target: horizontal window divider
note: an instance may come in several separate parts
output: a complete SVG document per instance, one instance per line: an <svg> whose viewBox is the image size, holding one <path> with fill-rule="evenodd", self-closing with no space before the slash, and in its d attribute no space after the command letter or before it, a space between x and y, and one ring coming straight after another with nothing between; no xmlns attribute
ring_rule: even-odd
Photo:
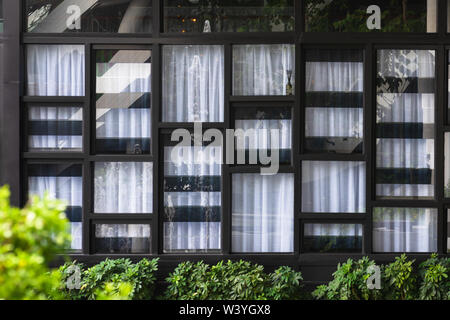
<svg viewBox="0 0 450 320"><path fill-rule="evenodd" d="M70 158L66 159L67 158L62 158L58 159L53 157L52 158L42 157L44 158L39 158L25 159L27 164L76 164L81 164L84 162L83 159Z"/></svg>
<svg viewBox="0 0 450 320"><path fill-rule="evenodd" d="M92 46L92 50L151 50L153 45L149 44L129 44L131 45L123 44L93 44Z"/></svg>
<svg viewBox="0 0 450 320"><path fill-rule="evenodd" d="M356 221L363 224L367 217L367 213L309 213L303 212L298 214L297 218L301 220L306 222L306 221L310 222L314 220L320 221L320 223L333 223L333 221L337 222L348 221L346 220Z"/></svg>
<svg viewBox="0 0 450 320"><path fill-rule="evenodd" d="M349 259L357 260L366 256L370 258L368 259L374 260L379 264L389 263L394 261L401 253L367 253L363 254L347 253L301 253L299 257L299 264L306 266L306 265L313 266L333 266L335 269L337 264L345 262ZM428 259L431 253L407 253L408 259L415 259L418 263ZM439 255L442 257L446 257L449 255Z"/></svg>
<svg viewBox="0 0 450 320"><path fill-rule="evenodd" d="M153 219L153 214L122 214L124 213L119 214L115 213L110 214L100 213L102 214L92 213L87 214L91 224L91 225L98 224L151 224Z"/></svg>
<svg viewBox="0 0 450 320"><path fill-rule="evenodd" d="M305 32L298 35L299 40L302 44L321 45L332 47L333 44L340 47L354 45L362 45L368 42L383 44L394 46L401 44L406 44L415 43L420 44L441 42L443 39L438 33L403 33L395 32L391 33L385 32L378 32L374 33L368 32L364 33L350 32ZM416 47L418 45L411 45Z"/></svg>
<svg viewBox="0 0 450 320"><path fill-rule="evenodd" d="M370 201L370 206L378 208L379 207L383 207L394 208L398 207L401 208L437 208L440 206L440 202L436 200L425 200L403 199L378 199L376 200Z"/></svg>
<svg viewBox="0 0 450 320"><path fill-rule="evenodd" d="M295 96L293 95L291 96L231 96L229 97L229 101L233 103L234 102L289 102L294 103L295 101Z"/></svg>
<svg viewBox="0 0 450 320"><path fill-rule="evenodd" d="M449 132L450 132L450 125L444 125L443 127L444 133Z"/></svg>
<svg viewBox="0 0 450 320"><path fill-rule="evenodd" d="M33 103L42 104L49 103L47 104L54 103L76 104L81 108L86 101L86 96L24 96L21 100L25 103Z"/></svg>
<svg viewBox="0 0 450 320"><path fill-rule="evenodd" d="M294 101L271 101L273 102L267 101L250 101L246 102L235 102L231 103L231 108L239 109L240 108L259 108L257 109L268 108L274 109L281 108L294 108Z"/></svg>
<svg viewBox="0 0 450 320"><path fill-rule="evenodd" d="M299 155L299 159L303 161L350 161L357 162L364 161L366 160L366 156L362 154L342 154L328 153L324 153L322 154L303 154Z"/></svg>
<svg viewBox="0 0 450 320"><path fill-rule="evenodd" d="M182 128L193 129L194 127L194 123L182 122L184 123L169 123L165 122L163 123L159 123L158 126L159 129L175 129ZM201 124L203 129L216 128L220 129L224 129L226 127L225 123L221 122L202 122Z"/></svg>
<svg viewBox="0 0 450 320"><path fill-rule="evenodd" d="M23 158L28 159L63 159L67 160L74 159L80 160L85 158L85 154L78 152L65 152L55 151L53 152L27 152L23 153Z"/></svg>
<svg viewBox="0 0 450 320"><path fill-rule="evenodd" d="M89 161L94 162L153 162L155 158L151 155L128 155L124 154L122 155L90 155L88 158Z"/></svg>
<svg viewBox="0 0 450 320"><path fill-rule="evenodd" d="M265 168L266 167L248 165L244 165L240 166L234 165L233 166L227 165L229 174L230 173L261 173L261 168ZM295 169L293 166L285 165L280 165L278 172L279 173L295 173Z"/></svg>

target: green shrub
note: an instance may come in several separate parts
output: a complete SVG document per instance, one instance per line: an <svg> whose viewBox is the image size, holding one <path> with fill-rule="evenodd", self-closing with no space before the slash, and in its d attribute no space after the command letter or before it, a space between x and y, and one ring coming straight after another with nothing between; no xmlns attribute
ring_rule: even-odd
<svg viewBox="0 0 450 320"><path fill-rule="evenodd" d="M424 300L450 300L450 258L445 258L439 259L437 254L432 254L431 258L420 264L419 269L420 286L419 291L419 299Z"/></svg>
<svg viewBox="0 0 450 320"><path fill-rule="evenodd" d="M301 283L302 279L300 272L296 272L287 267L282 267L271 274L266 274L262 266L241 260L237 262L228 261L225 263L222 261L212 267L202 262L195 263L191 262L184 262L178 265L174 272L166 279L169 284L165 294L166 298L170 300L238 300L294 299L300 296Z"/></svg>
<svg viewBox="0 0 450 320"><path fill-rule="evenodd" d="M408 261L407 255L403 254L399 257L396 257L394 262L387 265L383 268L384 298L390 300L410 300L415 299L417 292L417 278L413 271L413 266L414 260Z"/></svg>
<svg viewBox="0 0 450 320"><path fill-rule="evenodd" d="M46 196L42 200L34 196L24 209L11 207L9 199L10 195L9 187L0 187L0 299L15 299L19 300L30 299L46 299L51 296L55 299L59 298L57 291L59 280L59 273L49 269L48 265L58 253L63 253L70 243L70 236L67 232L69 225L64 213L65 209L64 203Z"/></svg>
<svg viewBox="0 0 450 320"><path fill-rule="evenodd" d="M333 274L333 280L327 285L318 286L316 290L312 293L314 298L322 300L375 300L381 298L381 290L370 290L367 285L368 278L373 274L369 268L375 266L375 262L366 257L364 257L356 262L349 258L343 265L339 264L337 270Z"/></svg>

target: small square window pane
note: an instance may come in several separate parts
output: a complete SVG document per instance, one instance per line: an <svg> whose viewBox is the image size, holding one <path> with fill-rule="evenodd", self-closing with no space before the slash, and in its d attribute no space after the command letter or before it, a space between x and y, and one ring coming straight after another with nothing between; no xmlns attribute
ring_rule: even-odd
<svg viewBox="0 0 450 320"><path fill-rule="evenodd" d="M302 161L302 211L308 213L364 213L366 209L366 167L365 162L324 161L323 161Z"/></svg>
<svg viewBox="0 0 450 320"><path fill-rule="evenodd" d="M136 214L153 212L153 164L148 162L95 162L94 199L94 212L107 214L122 213L132 213Z"/></svg>
<svg viewBox="0 0 450 320"><path fill-rule="evenodd" d="M437 232L438 214L437 209L423 208L375 208L373 214L373 252L435 252L437 249Z"/></svg>
<svg viewBox="0 0 450 320"><path fill-rule="evenodd" d="M295 46L288 44L273 44L271 45L237 45L233 46L233 95L238 96L274 96L294 95L295 77Z"/></svg>
<svg viewBox="0 0 450 320"><path fill-rule="evenodd" d="M70 223L70 233L72 238L71 249L77 251L82 249L82 191L83 187L82 180L82 164L66 164L60 163L58 164L36 164L28 165L28 191L30 195L35 195L43 197L46 192L53 198L62 200L67 202L66 215Z"/></svg>
<svg viewBox="0 0 450 320"><path fill-rule="evenodd" d="M32 96L85 96L85 51L83 45L27 45L27 95Z"/></svg>
<svg viewBox="0 0 450 320"><path fill-rule="evenodd" d="M345 50L311 49L306 51L306 77L305 88L306 92L305 115L306 119L305 148L306 152L321 153L344 153L359 154L363 152L363 96L364 78L363 51L351 49Z"/></svg>
<svg viewBox="0 0 450 320"><path fill-rule="evenodd" d="M30 106L28 109L28 126L27 130L28 136L28 150L37 152L42 151L82 151L83 139L82 140L83 126L83 108L79 106Z"/></svg>
<svg viewBox="0 0 450 320"><path fill-rule="evenodd" d="M150 226L147 224L95 224L95 253L104 254L146 254L151 252L151 237Z"/></svg>
<svg viewBox="0 0 450 320"><path fill-rule="evenodd" d="M151 50L96 50L96 57L96 152L112 154L150 154L151 123Z"/></svg>
<svg viewBox="0 0 450 320"><path fill-rule="evenodd" d="M446 198L450 198L450 132L446 132L445 135L444 155L445 159L444 187L445 195Z"/></svg>
<svg viewBox="0 0 450 320"><path fill-rule="evenodd" d="M363 228L361 224L304 224L303 251L307 253L362 253L362 248Z"/></svg>
<svg viewBox="0 0 450 320"><path fill-rule="evenodd" d="M233 174L232 179L232 251L236 253L286 253L293 252L294 210L294 174L279 174L270 176L257 174Z"/></svg>
<svg viewBox="0 0 450 320"><path fill-rule="evenodd" d="M216 45L169 45L163 47L162 53L163 67L162 92L162 118L163 122L223 122L224 118L224 46Z"/></svg>

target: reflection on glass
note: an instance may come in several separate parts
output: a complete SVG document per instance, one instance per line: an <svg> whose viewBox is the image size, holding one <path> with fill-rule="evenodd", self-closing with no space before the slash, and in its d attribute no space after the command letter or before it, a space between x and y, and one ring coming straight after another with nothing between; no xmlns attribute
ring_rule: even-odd
<svg viewBox="0 0 450 320"><path fill-rule="evenodd" d="M305 148L307 152L322 153L349 153L354 154L363 152L363 89L364 83L363 50L332 50L316 49L306 51L306 106L305 115L306 119Z"/></svg>
<svg viewBox="0 0 450 320"><path fill-rule="evenodd" d="M365 162L324 161L302 161L302 211L306 213L365 213L366 201L365 195L366 193L366 181Z"/></svg>
<svg viewBox="0 0 450 320"><path fill-rule="evenodd" d="M435 128L434 124L435 96L435 50L378 50L377 104L377 150L376 195L381 198L410 198L417 199L434 197L434 183L435 179L434 166L434 148Z"/></svg>
<svg viewBox="0 0 450 320"><path fill-rule="evenodd" d="M26 31L36 33L90 32L117 33L152 33L152 0L56 0L26 0L26 6L27 22Z"/></svg>
<svg viewBox="0 0 450 320"><path fill-rule="evenodd" d="M83 109L80 107L69 107L33 106L28 107L28 147L29 151L82 151L82 141Z"/></svg>
<svg viewBox="0 0 450 320"><path fill-rule="evenodd" d="M311 32L369 32L373 31L390 32L427 32L432 33L437 31L437 0L366 0L305 0L305 19L306 31Z"/></svg>
<svg viewBox="0 0 450 320"><path fill-rule="evenodd" d="M72 250L82 250L82 165L74 164L60 164L36 164L28 165L27 169L28 179L28 191L30 195L35 195L43 197L46 192L53 198L62 200L66 202L67 206L65 213L70 223L70 233L72 238L71 247Z"/></svg>
<svg viewBox="0 0 450 320"><path fill-rule="evenodd" d="M3 0L0 0L0 32L1 34L4 30L4 25L3 8Z"/></svg>
<svg viewBox="0 0 450 320"><path fill-rule="evenodd" d="M274 44L272 45L237 45L233 46L233 95L240 96L256 96L279 95L293 95L295 91L295 46L287 44Z"/></svg>
<svg viewBox="0 0 450 320"><path fill-rule="evenodd" d="M278 156L279 162L285 164L291 162L292 131L291 108L284 107L264 108L245 107L234 110L235 128L238 134L242 129L243 139L236 139L235 146L236 144L237 159L236 164L261 164L260 151L264 155L272 157L272 150L278 152ZM272 130L276 131L275 135ZM274 139L278 136L278 140Z"/></svg>
<svg viewBox="0 0 450 320"><path fill-rule="evenodd" d="M106 254L141 254L150 253L151 249L150 226L145 224L95 224L95 241L94 245L95 249L95 253Z"/></svg>
<svg viewBox="0 0 450 320"><path fill-rule="evenodd" d="M95 162L94 183L94 212L110 214L117 213L153 213L153 164L146 162Z"/></svg>
<svg viewBox="0 0 450 320"><path fill-rule="evenodd" d="M286 253L293 252L294 236L293 238L294 224L294 174L261 175L259 174L233 174L232 179L232 251L238 253Z"/></svg>
<svg viewBox="0 0 450 320"><path fill-rule="evenodd" d="M285 32L294 30L294 0L274 0L262 1L256 0L249 1L231 0L164 0L164 32L186 33L219 32Z"/></svg>
<svg viewBox="0 0 450 320"><path fill-rule="evenodd" d="M447 239L448 237L447 242L447 252L450 253L450 210L447 210Z"/></svg>
<svg viewBox="0 0 450 320"><path fill-rule="evenodd" d="M150 154L151 121L150 117L151 93L151 50L96 50L96 134L97 132L96 153L131 154Z"/></svg>
<svg viewBox="0 0 450 320"><path fill-rule="evenodd" d="M162 118L164 122L222 122L224 119L224 50L223 46L217 45L172 45L163 47L163 69L162 90L163 94L162 99Z"/></svg>
<svg viewBox="0 0 450 320"><path fill-rule="evenodd" d="M373 252L435 252L437 249L437 233L438 215L437 209L423 208L375 208L373 214Z"/></svg>
<svg viewBox="0 0 450 320"><path fill-rule="evenodd" d="M199 252L216 251L221 249L221 167L220 162L222 158L221 148L209 146L203 147L179 147L165 146L164 151L164 252Z"/></svg>
<svg viewBox="0 0 450 320"><path fill-rule="evenodd" d="M450 198L450 133L446 131L445 136L444 154L445 160L445 164L444 183L444 190L445 196L446 198Z"/></svg>
<svg viewBox="0 0 450 320"><path fill-rule="evenodd" d="M362 245L363 229L361 224L304 224L303 251L307 253L361 253L362 249Z"/></svg>

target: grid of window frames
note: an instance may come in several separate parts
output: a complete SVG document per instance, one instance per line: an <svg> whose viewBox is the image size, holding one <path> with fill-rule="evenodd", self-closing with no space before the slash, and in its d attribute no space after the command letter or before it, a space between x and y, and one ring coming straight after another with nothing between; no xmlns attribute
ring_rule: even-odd
<svg viewBox="0 0 450 320"><path fill-rule="evenodd" d="M450 156L450 126L444 124L447 99L446 74L450 81L450 49L425 33L434 33L445 39L447 1L399 1L398 5L381 1L348 1L347 12L341 12L342 1L327 1L327 5L317 5L316 1L234 1L141 0L119 1L82 1L70 9L64 0L24 1L25 95L23 99L23 196L47 192L66 201L74 255L193 255L249 257L283 256L294 265L299 257L315 254L370 254L450 252ZM276 175L260 175L261 169L271 166L267 159L278 159L280 166ZM368 22L368 6L383 18L379 30ZM212 131L223 133L225 149L205 137ZM245 132L243 139L232 136L231 150L226 129ZM196 124L202 123L202 137L197 136ZM191 145L174 148L182 139ZM443 71L444 58L449 70ZM409 41L401 38L408 33Z"/></svg>

